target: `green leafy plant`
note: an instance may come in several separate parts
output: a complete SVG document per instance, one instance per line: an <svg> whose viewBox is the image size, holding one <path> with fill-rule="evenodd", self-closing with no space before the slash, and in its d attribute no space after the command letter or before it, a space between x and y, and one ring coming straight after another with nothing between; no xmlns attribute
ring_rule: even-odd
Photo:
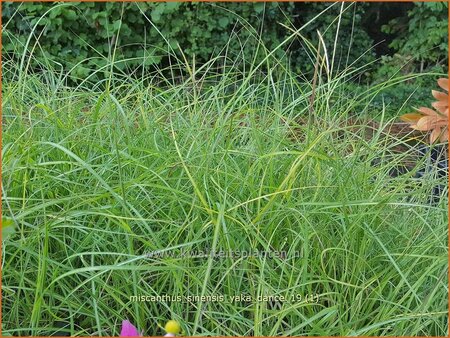
<svg viewBox="0 0 450 338"><path fill-rule="evenodd" d="M423 71L426 68L433 65L446 64L448 57L448 2L436 1L438 2L415 2L413 8L409 10L406 17L401 17L393 19L386 25L382 26L382 30L386 33L394 35L395 37L389 46L405 57L413 58L419 66L419 71Z"/></svg>
<svg viewBox="0 0 450 338"><path fill-rule="evenodd" d="M286 37L287 33L278 23L288 23L287 18L292 15L293 5L289 3L247 3L243 4L223 3L219 4L172 2L115 3L111 2L103 3L96 2L84 3L76 2L56 5L51 3L8 3L3 3L3 43L4 57L20 59L25 52L32 68L39 69L41 63L46 63L58 69L62 68L66 72L70 71L72 79L81 79L94 74L93 81L109 74L107 64L114 58L114 68L120 71L132 72L145 66L165 67L171 62L169 57L182 58L184 54L191 63L195 56L196 63L204 63L213 55L227 48L229 56L248 58L260 44L256 35L260 36L269 48L278 44ZM229 34L240 36L229 44ZM281 57L284 51L280 50L277 55ZM260 59L265 51L260 49ZM260 30L256 32L252 27Z"/></svg>
<svg viewBox="0 0 450 338"><path fill-rule="evenodd" d="M109 75L111 70L106 66L114 58L114 69L124 73L140 74L139 70L150 67L164 69L177 58L200 65L221 53L236 60L254 58L258 62L264 59L267 52L280 44L291 33L285 27L299 27L327 8L331 4L299 3L221 3L151 2L129 3L74 2L62 4L5 2L3 6L3 46L6 59L21 59L25 52L27 67L37 69L52 67L57 71L69 72L71 80L78 81L90 77L94 82ZM340 23L339 28L341 36L346 37L335 52L335 68L341 70L359 58L359 64L373 60L373 53L367 53L362 59L360 55L370 49L372 42L360 25L364 10L364 5L335 6L322 15L320 22L314 22L302 31L302 36L317 45L318 41L317 31L322 32L329 49L334 44L337 17ZM294 68L299 74L313 71L310 60L315 57L306 41L298 36L290 43L275 51L274 56L281 60L287 55ZM235 35L238 39L228 39Z"/></svg>

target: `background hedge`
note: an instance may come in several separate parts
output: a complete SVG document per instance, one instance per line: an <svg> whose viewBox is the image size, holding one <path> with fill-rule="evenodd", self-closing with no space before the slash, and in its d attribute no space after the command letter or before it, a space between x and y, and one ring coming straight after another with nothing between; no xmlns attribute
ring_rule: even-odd
<svg viewBox="0 0 450 338"><path fill-rule="evenodd" d="M331 4L329 3L276 3L180 3L176 2L158 3L126 3L100 2L46 3L42 2L2 3L3 37L3 54L5 58L20 59L27 47L27 54L33 53L32 68L37 69L42 61L58 70L71 71L72 79L83 78L108 64L116 47L115 60L127 60L116 64L119 69L126 69L129 73L143 66L164 68L169 62L168 50L181 57L180 48L189 60L201 64L227 47L228 57L251 59L255 52L257 40L254 36L260 35L268 49L273 49L291 33L281 24L298 28ZM365 64L380 56L382 61L376 71L366 73L363 79L367 82L377 81L391 75L405 64L404 71L422 71L427 70L446 71L448 50L447 37L447 3L443 2L427 3L367 3L345 4L341 23L336 65L341 68L359 58L358 64ZM329 46L333 45L337 17L342 4L337 4L304 30L305 37L317 45L317 29L321 32ZM275 55L281 59L285 54L289 55L290 64L299 74L312 71L313 64L305 44L297 38ZM264 50L259 50L258 59L264 55Z"/></svg>

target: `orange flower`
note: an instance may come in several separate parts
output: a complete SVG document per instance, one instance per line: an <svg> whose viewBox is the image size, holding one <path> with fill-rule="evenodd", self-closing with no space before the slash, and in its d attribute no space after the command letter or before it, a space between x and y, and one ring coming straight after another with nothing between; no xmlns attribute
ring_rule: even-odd
<svg viewBox="0 0 450 338"><path fill-rule="evenodd" d="M444 142L448 141L448 115L449 111L448 102L448 94L438 91L433 90L432 94L438 101L433 102L432 105L437 111L424 107L417 109L420 113L413 113L402 115L400 118L404 121L410 123L410 127L416 130L425 131L431 131L430 138L430 142L434 143L438 138L440 142ZM448 79L440 78L437 83L440 87L448 92Z"/></svg>
<svg viewBox="0 0 450 338"><path fill-rule="evenodd" d="M438 101L432 102L432 106L443 115L448 116L448 94L438 91L432 90L432 94ZM449 79L441 78L437 81L440 87L448 92L449 88L448 80Z"/></svg>

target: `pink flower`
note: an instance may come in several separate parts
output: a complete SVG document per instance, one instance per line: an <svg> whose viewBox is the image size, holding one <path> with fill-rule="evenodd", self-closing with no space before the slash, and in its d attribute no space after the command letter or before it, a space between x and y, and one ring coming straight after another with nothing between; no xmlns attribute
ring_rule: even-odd
<svg viewBox="0 0 450 338"><path fill-rule="evenodd" d="M123 320L122 325L120 336L127 337L140 337L142 336L138 331L137 329L131 322L127 320Z"/></svg>

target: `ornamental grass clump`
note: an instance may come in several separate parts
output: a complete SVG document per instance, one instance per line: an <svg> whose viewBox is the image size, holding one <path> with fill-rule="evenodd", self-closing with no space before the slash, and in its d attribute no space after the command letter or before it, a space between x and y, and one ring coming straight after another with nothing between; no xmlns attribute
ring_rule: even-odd
<svg viewBox="0 0 450 338"><path fill-rule="evenodd" d="M448 218L447 177L436 175L433 167L418 180L413 175L427 165L425 157L406 174L391 175L416 153L417 148L385 132L392 119L384 105L381 111L374 109L373 101L402 82L433 77L435 73L396 77L357 92L348 90L347 84L366 70L350 63L345 72L338 72L339 40L325 37L319 54L313 42L305 41L318 73L314 87L309 72L302 75L284 64L274 53L285 45L264 46L255 31L257 51L265 54L265 62L256 63L258 54L249 59L226 50L199 66L188 57L178 60L172 52L166 71L150 68L142 57L142 73L129 73L122 58L108 58L109 80L99 83L92 77L82 78L76 89L65 84L71 75L44 68L53 64L50 60L34 73L25 65L32 64L31 53L24 54L22 66L4 56L2 69L11 79L2 84L2 218L9 223L9 235L2 236L2 336L167 336L444 336L448 331ZM437 185L445 187L437 204L430 203L429 195ZM234 34L229 44L245 42L241 49L252 46ZM292 40L304 37L302 30L293 27ZM365 121L375 120L374 131L367 134ZM354 112L358 112L358 125L349 125ZM164 326L158 323L170 318L177 319ZM41 48L31 36L31 47Z"/></svg>

